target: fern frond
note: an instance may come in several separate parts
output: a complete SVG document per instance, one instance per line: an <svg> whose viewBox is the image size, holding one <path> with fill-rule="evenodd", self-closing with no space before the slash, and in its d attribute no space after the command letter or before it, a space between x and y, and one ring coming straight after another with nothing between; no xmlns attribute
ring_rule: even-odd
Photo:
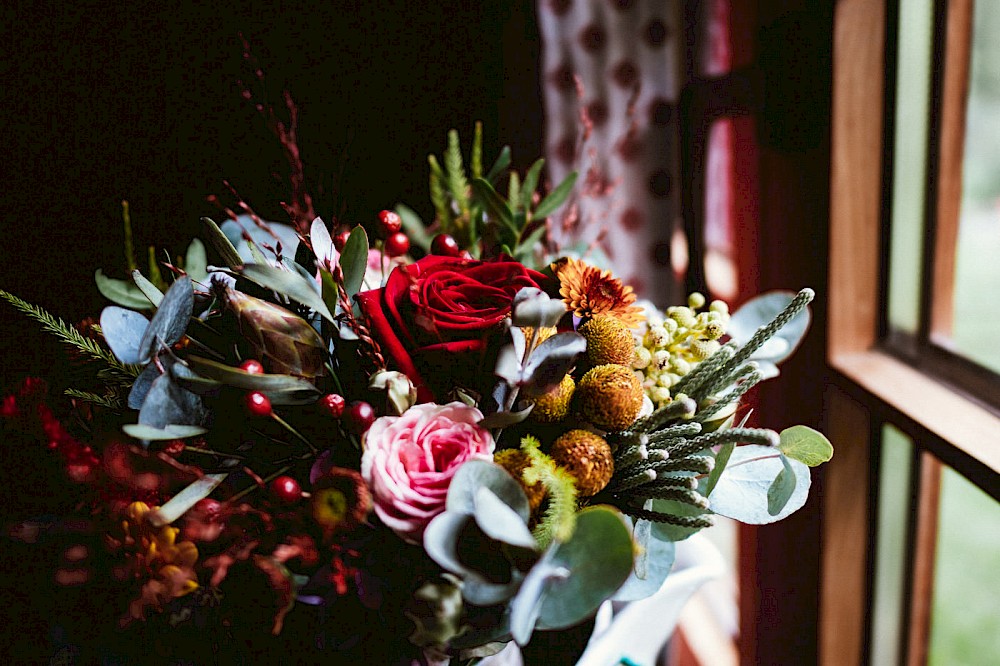
<svg viewBox="0 0 1000 666"><path fill-rule="evenodd" d="M112 392L102 396L96 393L75 389L66 389L63 393L69 397L86 401L113 410L119 410L123 408L124 404L122 397L116 393Z"/></svg>
<svg viewBox="0 0 1000 666"><path fill-rule="evenodd" d="M478 120L475 124L474 136L470 160L473 178L481 178L483 174L482 167L482 122Z"/></svg>
<svg viewBox="0 0 1000 666"><path fill-rule="evenodd" d="M445 190L446 184L446 180L443 172L435 156L429 154L428 159L430 170L430 196L435 209L435 213L443 231L450 232L451 228L451 212L449 204L448 196Z"/></svg>
<svg viewBox="0 0 1000 666"><path fill-rule="evenodd" d="M468 184L464 169L457 130L451 130L448 134L448 146L445 156L445 167L448 185L452 198L458 205L460 211L464 216L468 216L469 210L468 193L467 195Z"/></svg>
<svg viewBox="0 0 1000 666"><path fill-rule="evenodd" d="M92 359L102 361L114 372L124 378L136 378L141 371L140 367L121 363L110 350L105 349L93 340L85 336L72 326L38 306L31 304L8 292L0 289L0 296L18 310L41 324L42 329L54 335L62 342L75 348L85 355Z"/></svg>
<svg viewBox="0 0 1000 666"><path fill-rule="evenodd" d="M531 436L527 436L521 439L521 448L528 456L530 464L522 473L524 481L530 485L540 482L548 493L548 506L541 520L535 528L533 533L541 548L546 548L552 541L565 542L572 536L576 521L577 493L574 479L571 474L556 464L553 459L539 449L540 445L537 439Z"/></svg>

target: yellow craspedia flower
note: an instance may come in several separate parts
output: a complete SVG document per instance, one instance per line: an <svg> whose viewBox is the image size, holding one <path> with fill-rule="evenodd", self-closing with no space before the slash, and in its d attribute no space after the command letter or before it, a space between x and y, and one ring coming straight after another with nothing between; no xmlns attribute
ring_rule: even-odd
<svg viewBox="0 0 1000 666"><path fill-rule="evenodd" d="M539 396L530 396L526 398L535 405L530 415L535 421L543 423L552 423L562 421L569 413L572 399L576 386L573 378L569 375L565 375L557 387Z"/></svg>
<svg viewBox="0 0 1000 666"><path fill-rule="evenodd" d="M594 367L585 374L578 384L575 396L576 409L584 419L604 430L612 431L625 429L632 424L641 409L643 401L643 385L630 368L621 365L607 364Z"/></svg>
<svg viewBox="0 0 1000 666"><path fill-rule="evenodd" d="M620 320L610 315L598 315L580 326L578 331L587 341L587 359L592 366L608 364L631 365L635 357L635 341L630 329Z"/></svg>
<svg viewBox="0 0 1000 666"><path fill-rule="evenodd" d="M601 491L611 480L614 470L612 451L606 440L598 435L582 429L573 429L562 435L554 442L550 451L550 455L557 465L567 470L575 479L578 495L582 497L590 497Z"/></svg>

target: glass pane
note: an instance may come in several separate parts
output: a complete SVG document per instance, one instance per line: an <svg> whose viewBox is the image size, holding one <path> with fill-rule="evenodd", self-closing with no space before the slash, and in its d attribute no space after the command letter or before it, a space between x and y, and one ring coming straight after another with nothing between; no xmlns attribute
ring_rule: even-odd
<svg viewBox="0 0 1000 666"><path fill-rule="evenodd" d="M933 2L901 2L899 6L897 77L893 159L892 212L889 266L890 270L888 311L889 323L892 328L910 334L917 333L919 317L919 295L924 222L927 151L933 27Z"/></svg>
<svg viewBox="0 0 1000 666"><path fill-rule="evenodd" d="M950 468L944 468L942 477L929 654L929 664L953 666L994 663L1000 654L1000 504Z"/></svg>
<svg viewBox="0 0 1000 666"><path fill-rule="evenodd" d="M962 171L962 195L958 236L954 294L953 343L956 351L996 371L1000 371L1000 346L994 343L1000 336L1000 301L994 297L1000 284L1000 273L996 261L1000 253L1000 39L1000 2L982 1L974 3L973 37Z"/></svg>
<svg viewBox="0 0 1000 666"><path fill-rule="evenodd" d="M907 533L911 502L911 481L913 445L909 438L892 426L884 426L881 437L879 473L876 557L873 597L871 656L872 666L894 666L900 663L903 626L903 607L905 587Z"/></svg>

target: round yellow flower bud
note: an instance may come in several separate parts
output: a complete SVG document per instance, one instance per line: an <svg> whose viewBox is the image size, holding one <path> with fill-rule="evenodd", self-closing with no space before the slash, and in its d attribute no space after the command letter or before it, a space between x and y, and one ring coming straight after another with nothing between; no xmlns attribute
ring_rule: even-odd
<svg viewBox="0 0 1000 666"><path fill-rule="evenodd" d="M630 329L617 318L606 315L598 315L581 326L577 331L587 340L587 358L590 364L595 366L612 363L622 365L631 365L635 355L635 343Z"/></svg>
<svg viewBox="0 0 1000 666"><path fill-rule="evenodd" d="M614 471L613 457L610 447L604 439L598 435L582 429L574 429L560 436L552 445L550 455L556 464L567 470L575 478L578 495L582 497L590 497L601 491L610 481Z"/></svg>
<svg viewBox="0 0 1000 666"><path fill-rule="evenodd" d="M623 430L633 423L642 406L643 391L641 382L629 368L621 365L608 364L595 367L588 371L579 382L576 392L576 403L577 409L583 418L603 430Z"/></svg>

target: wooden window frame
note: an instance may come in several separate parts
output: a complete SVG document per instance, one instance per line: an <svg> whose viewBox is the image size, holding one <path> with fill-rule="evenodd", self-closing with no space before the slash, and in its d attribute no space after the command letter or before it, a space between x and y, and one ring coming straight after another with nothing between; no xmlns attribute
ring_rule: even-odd
<svg viewBox="0 0 1000 666"><path fill-rule="evenodd" d="M912 563L904 634L909 637L904 646L907 664L923 663L928 639L939 462L947 464L997 498L1000 450L995 441L1000 430L1000 416L960 390L881 346L884 249L886 175L883 166L886 136L886 36L894 15L892 3L881 0L838 0L835 11L834 29L829 291L827 360L833 374L826 401L828 434L838 448L824 476L819 650L820 664L865 663L868 657L873 557L874 492L858 492L859 487L875 490L876 425L890 421L912 437L921 451L915 476L921 494L910 535L916 556ZM954 242L957 161L955 131L961 131L962 118L955 115L955 101L965 94L951 72L946 71L941 121L944 151L931 147L932 168L944 177L936 179L936 243L941 249ZM950 288L952 265L937 261L928 287L933 293L930 328L941 327ZM948 49L953 48L972 2L965 0L948 4Z"/></svg>

